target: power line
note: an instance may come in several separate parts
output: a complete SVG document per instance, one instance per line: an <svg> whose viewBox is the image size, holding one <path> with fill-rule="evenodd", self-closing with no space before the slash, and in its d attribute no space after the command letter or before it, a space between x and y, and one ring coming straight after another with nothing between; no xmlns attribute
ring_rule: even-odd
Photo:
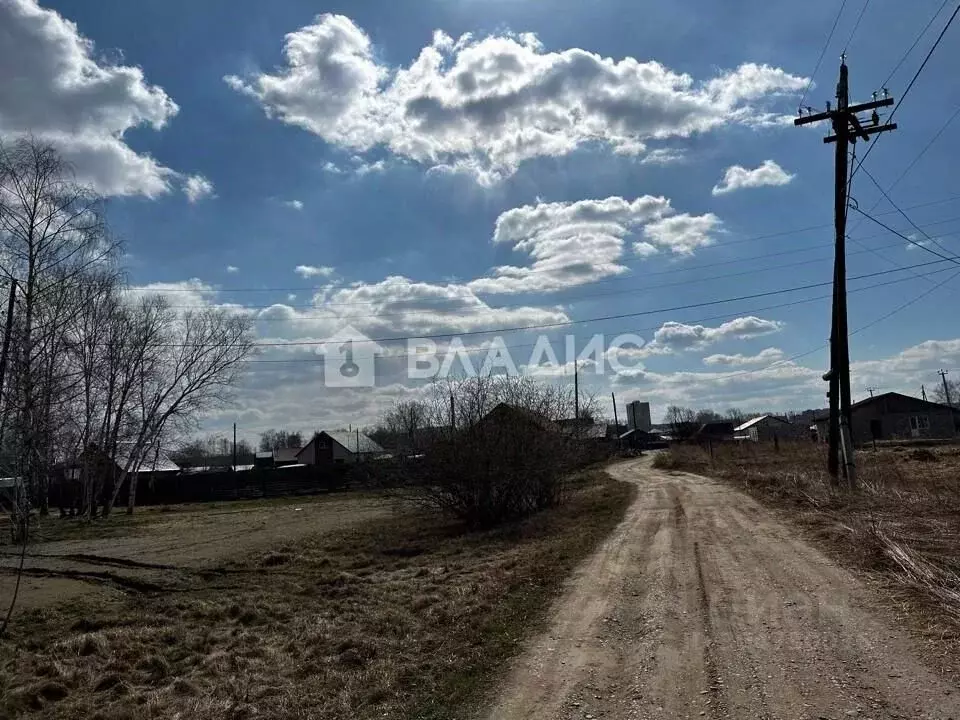
<svg viewBox="0 0 960 720"><path fill-rule="evenodd" d="M798 111L802 108L807 95L814 81L814 79L821 65L826 52L838 25L841 16L846 6L847 0L842 0L841 4L839 9L816 62L814 69L810 76L806 87L798 105Z"/></svg>
<svg viewBox="0 0 960 720"><path fill-rule="evenodd" d="M863 5L852 30L844 47L843 54L846 54L849 47L853 40L871 0L865 0L864 5Z"/></svg>
<svg viewBox="0 0 960 720"><path fill-rule="evenodd" d="M932 249L923 243L918 242L911 238L892 228L865 211L854 205L852 208L861 215L905 240L909 243L919 248L944 260L952 262L956 264L960 264L960 258L955 256L945 255Z"/></svg>
<svg viewBox="0 0 960 720"><path fill-rule="evenodd" d="M762 312L808 304L832 298L832 294L825 294L808 298L747 309L735 312L695 318L683 321L688 324L696 324L720 320L726 320ZM910 281L914 279L922 279L945 272L950 268L942 268L925 273L917 274L911 276L863 286L849 291L851 295L857 293ZM322 357L312 357L308 358L252 359L241 361L247 364L287 364L310 363L315 364L323 361ZM654 326L627 329L622 332L633 333L654 332L662 326L659 324ZM507 349L535 347L537 343L504 344ZM395 358L409 357L410 353L390 353L388 357ZM353 355L357 359L368 359L372 355L358 355ZM467 348L467 352L477 352L480 350Z"/></svg>
<svg viewBox="0 0 960 720"><path fill-rule="evenodd" d="M960 11L960 2L956 7L912 78L895 106L888 117L886 122L891 122L895 114L904 101L920 75L926 66L932 55L939 45L950 26ZM879 142L879 137L868 149L853 172L854 176L860 169L867 158Z"/></svg>
<svg viewBox="0 0 960 720"><path fill-rule="evenodd" d="M136 291L160 294L185 293L194 293L200 295L258 292L281 292L302 293L315 292L327 289L338 289L325 286L295 286L223 288L219 287L190 287L152 288L145 286L137 286ZM727 249L732 246L805 233L832 227L832 222L725 241L721 243L698 248L698 252ZM677 273L717 266L806 251L815 245L799 249L711 263L704 263L677 268L643 273L644 277ZM960 194L940 199L907 206L906 210L918 209L953 202L960 200ZM589 285L628 280L635 274L625 274L619 276L599 279L582 285ZM376 305L377 301L358 301L339 305ZM537 274L555 272L555 268L544 270L529 268L527 272ZM933 225L960 220L960 215L929 224ZM897 211L885 211L877 215L893 214ZM862 239L869 239L880 235L874 235ZM183 307L203 307L201 306L179 306Z"/></svg>
<svg viewBox="0 0 960 720"><path fill-rule="evenodd" d="M883 196L890 204L914 229L922 234L926 239L934 244L938 248L945 253L950 253L950 251L929 235L908 216L892 199L888 193L871 174L868 170L864 169L864 171ZM925 249L928 249L925 245L919 245Z"/></svg>
<svg viewBox="0 0 960 720"><path fill-rule="evenodd" d="M916 37L911 45L903 55L891 71L885 80L881 83L881 87L886 87L892 78L919 43L928 30L950 0L943 0L940 6Z"/></svg>

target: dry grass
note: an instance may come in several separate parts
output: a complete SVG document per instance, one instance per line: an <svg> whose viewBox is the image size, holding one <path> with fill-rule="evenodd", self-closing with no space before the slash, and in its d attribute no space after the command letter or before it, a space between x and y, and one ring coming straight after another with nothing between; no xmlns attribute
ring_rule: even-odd
<svg viewBox="0 0 960 720"><path fill-rule="evenodd" d="M713 456L697 446L675 446L655 459L657 467L707 474L734 482L761 501L787 511L788 517L858 568L878 573L899 604L906 605L927 634L954 638L960 630L960 446L928 447L895 446L857 451L858 489L854 491L833 487L826 471L826 447L807 443L781 445L780 453L768 445L747 444L716 447Z"/></svg>
<svg viewBox="0 0 960 720"><path fill-rule="evenodd" d="M462 718L527 635L537 628L567 574L617 524L630 500L632 488L595 472L573 492L567 504L506 528L473 534L428 515L411 512L272 550L223 568L174 593L132 596L107 608L79 603L22 616L0 648L0 716L85 717L107 719L160 717L237 718Z"/></svg>

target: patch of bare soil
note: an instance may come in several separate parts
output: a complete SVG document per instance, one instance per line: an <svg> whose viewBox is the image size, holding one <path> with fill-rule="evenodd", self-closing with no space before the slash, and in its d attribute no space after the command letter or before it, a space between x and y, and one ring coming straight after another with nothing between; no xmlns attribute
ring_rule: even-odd
<svg viewBox="0 0 960 720"><path fill-rule="evenodd" d="M20 609L38 607L91 592L104 599L116 596L117 591L175 589L203 570L216 567L226 558L240 557L306 536L388 516L393 507L381 498L345 495L305 499L295 502L233 503L224 508L189 506L185 509L162 512L152 508L131 520L123 515L81 526L79 521L54 518L44 520L43 534L68 538L29 543L18 603ZM0 607L6 607L13 588L13 578L20 560L20 548L8 545L0 548Z"/></svg>
<svg viewBox="0 0 960 720"><path fill-rule="evenodd" d="M960 693L952 679L950 662L922 655L922 648L873 589L796 535L757 502L727 484L696 475L655 470L646 458L615 466L613 475L638 485L639 492L624 521L593 556L580 567L554 609L549 629L522 655L484 717L490 720L628 718L845 718L960 718Z"/></svg>

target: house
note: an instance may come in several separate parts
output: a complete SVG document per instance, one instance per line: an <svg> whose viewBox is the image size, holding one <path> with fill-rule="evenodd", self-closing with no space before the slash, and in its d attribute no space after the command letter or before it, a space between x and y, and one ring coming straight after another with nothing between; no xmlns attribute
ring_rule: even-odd
<svg viewBox="0 0 960 720"><path fill-rule="evenodd" d="M298 464L297 455L303 449L299 447L292 447L290 448L278 448L273 450L261 451L256 452L253 465L255 468L270 469Z"/></svg>
<svg viewBox="0 0 960 720"><path fill-rule="evenodd" d="M298 451L295 456L296 463L308 465L348 464L381 456L386 452L382 447L366 435L357 431L338 430L340 431L323 431L316 433L309 443Z"/></svg>
<svg viewBox="0 0 960 720"><path fill-rule="evenodd" d="M641 450L650 449L659 449L667 447L667 441L660 434L639 429L630 429L619 436L619 443L621 448Z"/></svg>
<svg viewBox="0 0 960 720"><path fill-rule="evenodd" d="M851 405L852 438L855 445L864 445L876 440L898 440L916 438L953 438L960 427L960 411L947 406L894 392L888 392L862 400ZM821 413L815 420L818 438L824 442L828 436L829 416Z"/></svg>
<svg viewBox="0 0 960 720"><path fill-rule="evenodd" d="M754 442L765 442L777 440L791 440L803 438L807 434L802 426L795 425L784 418L773 415L762 415L745 422L734 429L735 437L739 439L745 439Z"/></svg>
<svg viewBox="0 0 960 720"><path fill-rule="evenodd" d="M715 442L719 441L732 440L734 436L734 423L726 421L712 421L703 423L694 435L694 439L700 442L705 442L710 441Z"/></svg>

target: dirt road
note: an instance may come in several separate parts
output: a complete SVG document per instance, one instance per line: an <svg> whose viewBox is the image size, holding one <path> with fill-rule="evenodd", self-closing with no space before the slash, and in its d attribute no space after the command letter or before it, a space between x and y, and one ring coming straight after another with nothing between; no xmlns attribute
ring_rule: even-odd
<svg viewBox="0 0 960 720"><path fill-rule="evenodd" d="M915 656L916 646L879 605L871 590L796 536L750 498L724 485L696 475L656 472L647 457L613 467L614 476L639 484L639 495L622 523L596 554L581 567L557 605L550 629L519 659L488 716L489 720L636 718L884 718L960 718L960 691L947 675L936 674Z"/></svg>

